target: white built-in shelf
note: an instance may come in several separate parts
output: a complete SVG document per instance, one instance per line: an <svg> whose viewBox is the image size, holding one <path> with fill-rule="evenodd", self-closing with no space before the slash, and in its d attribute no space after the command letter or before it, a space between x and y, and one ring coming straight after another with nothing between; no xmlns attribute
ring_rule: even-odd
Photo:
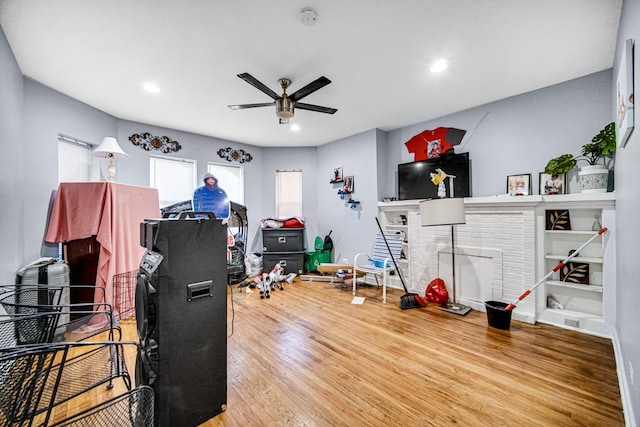
<svg viewBox="0 0 640 427"><path fill-rule="evenodd" d="M589 292L602 293L603 291L603 286L599 285L585 284L577 284L568 282L553 280L547 280L546 285L550 286L566 288L576 289Z"/></svg>
<svg viewBox="0 0 640 427"><path fill-rule="evenodd" d="M407 225L395 224L386 224L385 227L386 229L391 230L401 230L403 231L407 230L408 226Z"/></svg>
<svg viewBox="0 0 640 427"><path fill-rule="evenodd" d="M552 235L555 234L578 235L582 235L591 236L595 235L598 231L575 230L545 230L545 233Z"/></svg>
<svg viewBox="0 0 640 427"><path fill-rule="evenodd" d="M582 257L578 256L571 259L570 261L573 262L600 264L603 262L602 258L588 257ZM568 255L545 254L545 259L562 261L566 259Z"/></svg>

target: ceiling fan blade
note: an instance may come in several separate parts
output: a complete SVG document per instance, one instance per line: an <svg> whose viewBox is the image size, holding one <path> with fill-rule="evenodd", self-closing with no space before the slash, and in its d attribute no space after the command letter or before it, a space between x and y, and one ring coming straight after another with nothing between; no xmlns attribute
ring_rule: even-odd
<svg viewBox="0 0 640 427"><path fill-rule="evenodd" d="M288 96L289 99L295 102L305 97L314 92L331 83L331 80L322 75L321 77L312 82L293 93Z"/></svg>
<svg viewBox="0 0 640 427"><path fill-rule="evenodd" d="M274 102L269 102L271 103L258 103L250 104L232 105L228 105L229 108L233 110L238 110L251 108L260 107L270 106L274 106Z"/></svg>
<svg viewBox="0 0 640 427"><path fill-rule="evenodd" d="M309 104L297 102L295 104L295 108L298 109L306 110L324 113L330 114L334 114L338 110L334 108L320 106Z"/></svg>
<svg viewBox="0 0 640 427"><path fill-rule="evenodd" d="M237 75L237 76L253 86L275 100L279 99L280 95L276 94L275 92L265 85L249 74L247 73L242 73Z"/></svg>

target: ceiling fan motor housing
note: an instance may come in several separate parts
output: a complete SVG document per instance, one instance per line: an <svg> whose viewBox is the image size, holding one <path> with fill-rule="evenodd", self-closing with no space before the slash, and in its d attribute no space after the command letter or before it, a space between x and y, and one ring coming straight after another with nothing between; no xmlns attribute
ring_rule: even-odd
<svg viewBox="0 0 640 427"><path fill-rule="evenodd" d="M267 107L275 105L276 109L276 115L280 120L280 124L288 124L288 120L294 116L294 105L299 109L329 114L334 114L338 109L299 102L302 99L332 82L327 77L323 76L308 84L289 95L285 92L291 83L291 79L285 78L278 79L278 82L283 91L282 95L279 95L247 72L236 75L274 100L274 103L269 102L234 105L227 105L230 109L234 110L261 107Z"/></svg>
<svg viewBox="0 0 640 427"><path fill-rule="evenodd" d="M294 103L286 97L275 100L276 108L276 117L283 119L291 119L294 115Z"/></svg>

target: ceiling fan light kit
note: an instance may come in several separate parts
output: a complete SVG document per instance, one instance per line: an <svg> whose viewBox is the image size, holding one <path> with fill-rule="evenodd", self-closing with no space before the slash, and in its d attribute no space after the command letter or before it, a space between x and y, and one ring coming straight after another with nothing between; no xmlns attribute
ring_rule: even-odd
<svg viewBox="0 0 640 427"><path fill-rule="evenodd" d="M276 115L278 118L288 120L294 116L294 103L289 100L286 90L291 82L288 78L283 78L278 81L283 91L282 97L275 101L276 107Z"/></svg>
<svg viewBox="0 0 640 427"><path fill-rule="evenodd" d="M291 119L294 115L294 104L287 98L283 98L276 100L276 117L283 119Z"/></svg>
<svg viewBox="0 0 640 427"><path fill-rule="evenodd" d="M279 119L279 124L288 124L289 120L294 117L294 108L305 110L319 112L327 114L334 114L338 109L299 102L298 101L332 82L323 75L290 95L285 92L291 83L291 79L285 78L278 79L278 82L283 92L282 95L278 95L272 90L254 77L247 73L237 74L237 76L267 95L272 98L275 102L232 105L227 105L231 110L237 110L275 105L276 115Z"/></svg>

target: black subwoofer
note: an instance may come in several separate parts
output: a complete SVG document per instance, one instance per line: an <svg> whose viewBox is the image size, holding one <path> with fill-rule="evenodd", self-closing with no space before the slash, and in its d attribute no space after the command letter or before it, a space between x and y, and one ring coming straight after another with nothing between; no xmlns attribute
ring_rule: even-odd
<svg viewBox="0 0 640 427"><path fill-rule="evenodd" d="M209 218L147 219L141 226L141 242L148 250L141 262L136 288L136 311L137 327L141 345L136 363L136 383L149 385L154 389L156 406L155 421L161 427L196 426L222 412L226 408L227 392L227 351L226 296L227 276L226 253L226 228L220 220Z"/></svg>

